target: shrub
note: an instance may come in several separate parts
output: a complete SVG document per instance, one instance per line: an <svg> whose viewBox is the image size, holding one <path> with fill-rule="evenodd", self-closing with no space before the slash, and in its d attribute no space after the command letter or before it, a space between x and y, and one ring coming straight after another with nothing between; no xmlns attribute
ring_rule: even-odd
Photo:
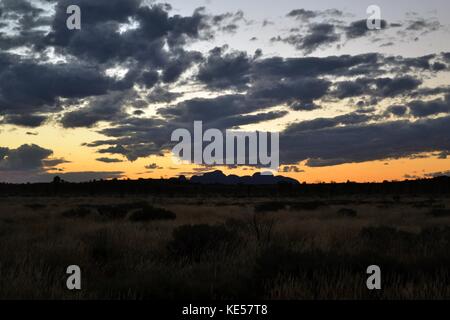
<svg viewBox="0 0 450 320"><path fill-rule="evenodd" d="M353 209L346 208L342 208L337 211L338 215L348 217L356 217L357 215L357 211Z"/></svg>
<svg viewBox="0 0 450 320"><path fill-rule="evenodd" d="M63 212L62 215L63 216L67 218L82 218L87 216L91 214L91 210L87 208L83 207L79 207L77 208L71 209Z"/></svg>
<svg viewBox="0 0 450 320"><path fill-rule="evenodd" d="M231 249L233 249L238 242L237 232L231 230L223 225L209 225L203 224L201 225L184 225L176 228L173 232L173 239L169 242L168 247L170 253L178 257L187 257L197 261L208 254L216 251L223 250L223 252L227 252Z"/></svg>
<svg viewBox="0 0 450 320"><path fill-rule="evenodd" d="M117 219L122 219L127 215L128 211L127 209L121 206L113 206L104 205L96 207L100 216L110 219L114 220Z"/></svg>
<svg viewBox="0 0 450 320"><path fill-rule="evenodd" d="M172 220L176 219L176 214L168 210L162 208L158 208L150 206L148 206L144 208L134 212L130 214L129 219L130 221L137 222L142 222L158 220Z"/></svg>

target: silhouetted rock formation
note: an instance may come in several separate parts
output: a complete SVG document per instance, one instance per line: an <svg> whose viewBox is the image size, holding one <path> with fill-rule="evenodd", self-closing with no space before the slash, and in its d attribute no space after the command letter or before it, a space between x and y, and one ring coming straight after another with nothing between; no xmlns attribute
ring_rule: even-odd
<svg viewBox="0 0 450 320"><path fill-rule="evenodd" d="M251 176L244 176L240 177L236 175L225 175L220 169L215 171L202 174L204 175L199 175L193 176L190 180L191 183L208 184L235 185L272 185L282 183L296 185L300 183L296 180L291 178L280 176L267 175L263 175L259 173L256 173Z"/></svg>

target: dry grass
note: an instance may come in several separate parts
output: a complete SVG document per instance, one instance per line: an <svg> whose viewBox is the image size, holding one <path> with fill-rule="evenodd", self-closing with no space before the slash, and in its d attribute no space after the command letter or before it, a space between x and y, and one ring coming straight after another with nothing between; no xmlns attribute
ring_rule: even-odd
<svg viewBox="0 0 450 320"><path fill-rule="evenodd" d="M0 210L0 299L226 299L249 298L280 299L450 299L450 258L446 254L450 248L450 231L441 228L450 225L450 216L436 217L428 213L434 208L418 204L428 199L413 198L393 203L390 198L312 199L283 199L277 211L254 209L265 205L265 199L238 199L216 198L209 199L159 198L26 198L10 197L1 199ZM175 212L176 220L133 222L126 218L111 220L97 214L95 208L88 216L67 218L63 213L83 205L98 206L110 206L143 202ZM173 231L180 226L200 224L223 226L226 237L218 245L194 259L180 251L170 251L174 244ZM365 268L371 264L380 264L383 274L383 290L376 292L367 291ZM73 263L82 268L82 290L77 292L67 291L65 268ZM450 208L450 199L436 199L434 206ZM238 240L237 245L229 246L229 233ZM442 231L422 231L438 226ZM357 216L347 216L341 212L354 212ZM376 228L362 236L369 227ZM204 237L210 240L206 227ZM383 232L382 226L393 228ZM311 202L320 203L316 209Z"/></svg>

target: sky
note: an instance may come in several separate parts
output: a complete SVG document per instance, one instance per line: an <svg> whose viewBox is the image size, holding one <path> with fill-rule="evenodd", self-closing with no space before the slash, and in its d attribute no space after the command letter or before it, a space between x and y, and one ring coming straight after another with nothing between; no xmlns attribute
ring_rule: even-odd
<svg viewBox="0 0 450 320"><path fill-rule="evenodd" d="M450 3L446 1L330 1L179 0L164 2L136 0L0 0L0 182L33 182L50 181L56 174L68 181L120 178L166 178L192 175L219 169L229 174L250 175L262 170L253 166L205 166L173 161L171 133L178 128L192 129L193 121L202 121L206 129L279 132L280 136L280 167L277 173L310 183L355 181L360 182L425 178L450 174ZM67 29L67 6L77 4L81 11L81 30ZM367 9L371 4L380 7L380 30L369 30Z"/></svg>

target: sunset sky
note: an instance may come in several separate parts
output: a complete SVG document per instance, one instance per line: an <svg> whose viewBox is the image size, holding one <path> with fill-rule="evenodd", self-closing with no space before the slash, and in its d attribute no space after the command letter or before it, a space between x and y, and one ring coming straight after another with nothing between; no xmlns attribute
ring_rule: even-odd
<svg viewBox="0 0 450 320"><path fill-rule="evenodd" d="M173 162L170 135L177 128L191 128L195 120L203 121L205 127L219 129L276 131L280 133L280 174L308 182L405 180L450 174L450 2L445 0L413 1L352 1L184 0L160 2L140 0L0 0L0 182L27 182L50 181L56 174L69 181L116 178L165 178L196 174L217 169L240 175L248 175L261 170L250 166L226 167L207 167ZM382 30L369 30L366 25L367 7L374 4L381 8ZM68 30L66 8L75 3L81 8L81 30Z"/></svg>

